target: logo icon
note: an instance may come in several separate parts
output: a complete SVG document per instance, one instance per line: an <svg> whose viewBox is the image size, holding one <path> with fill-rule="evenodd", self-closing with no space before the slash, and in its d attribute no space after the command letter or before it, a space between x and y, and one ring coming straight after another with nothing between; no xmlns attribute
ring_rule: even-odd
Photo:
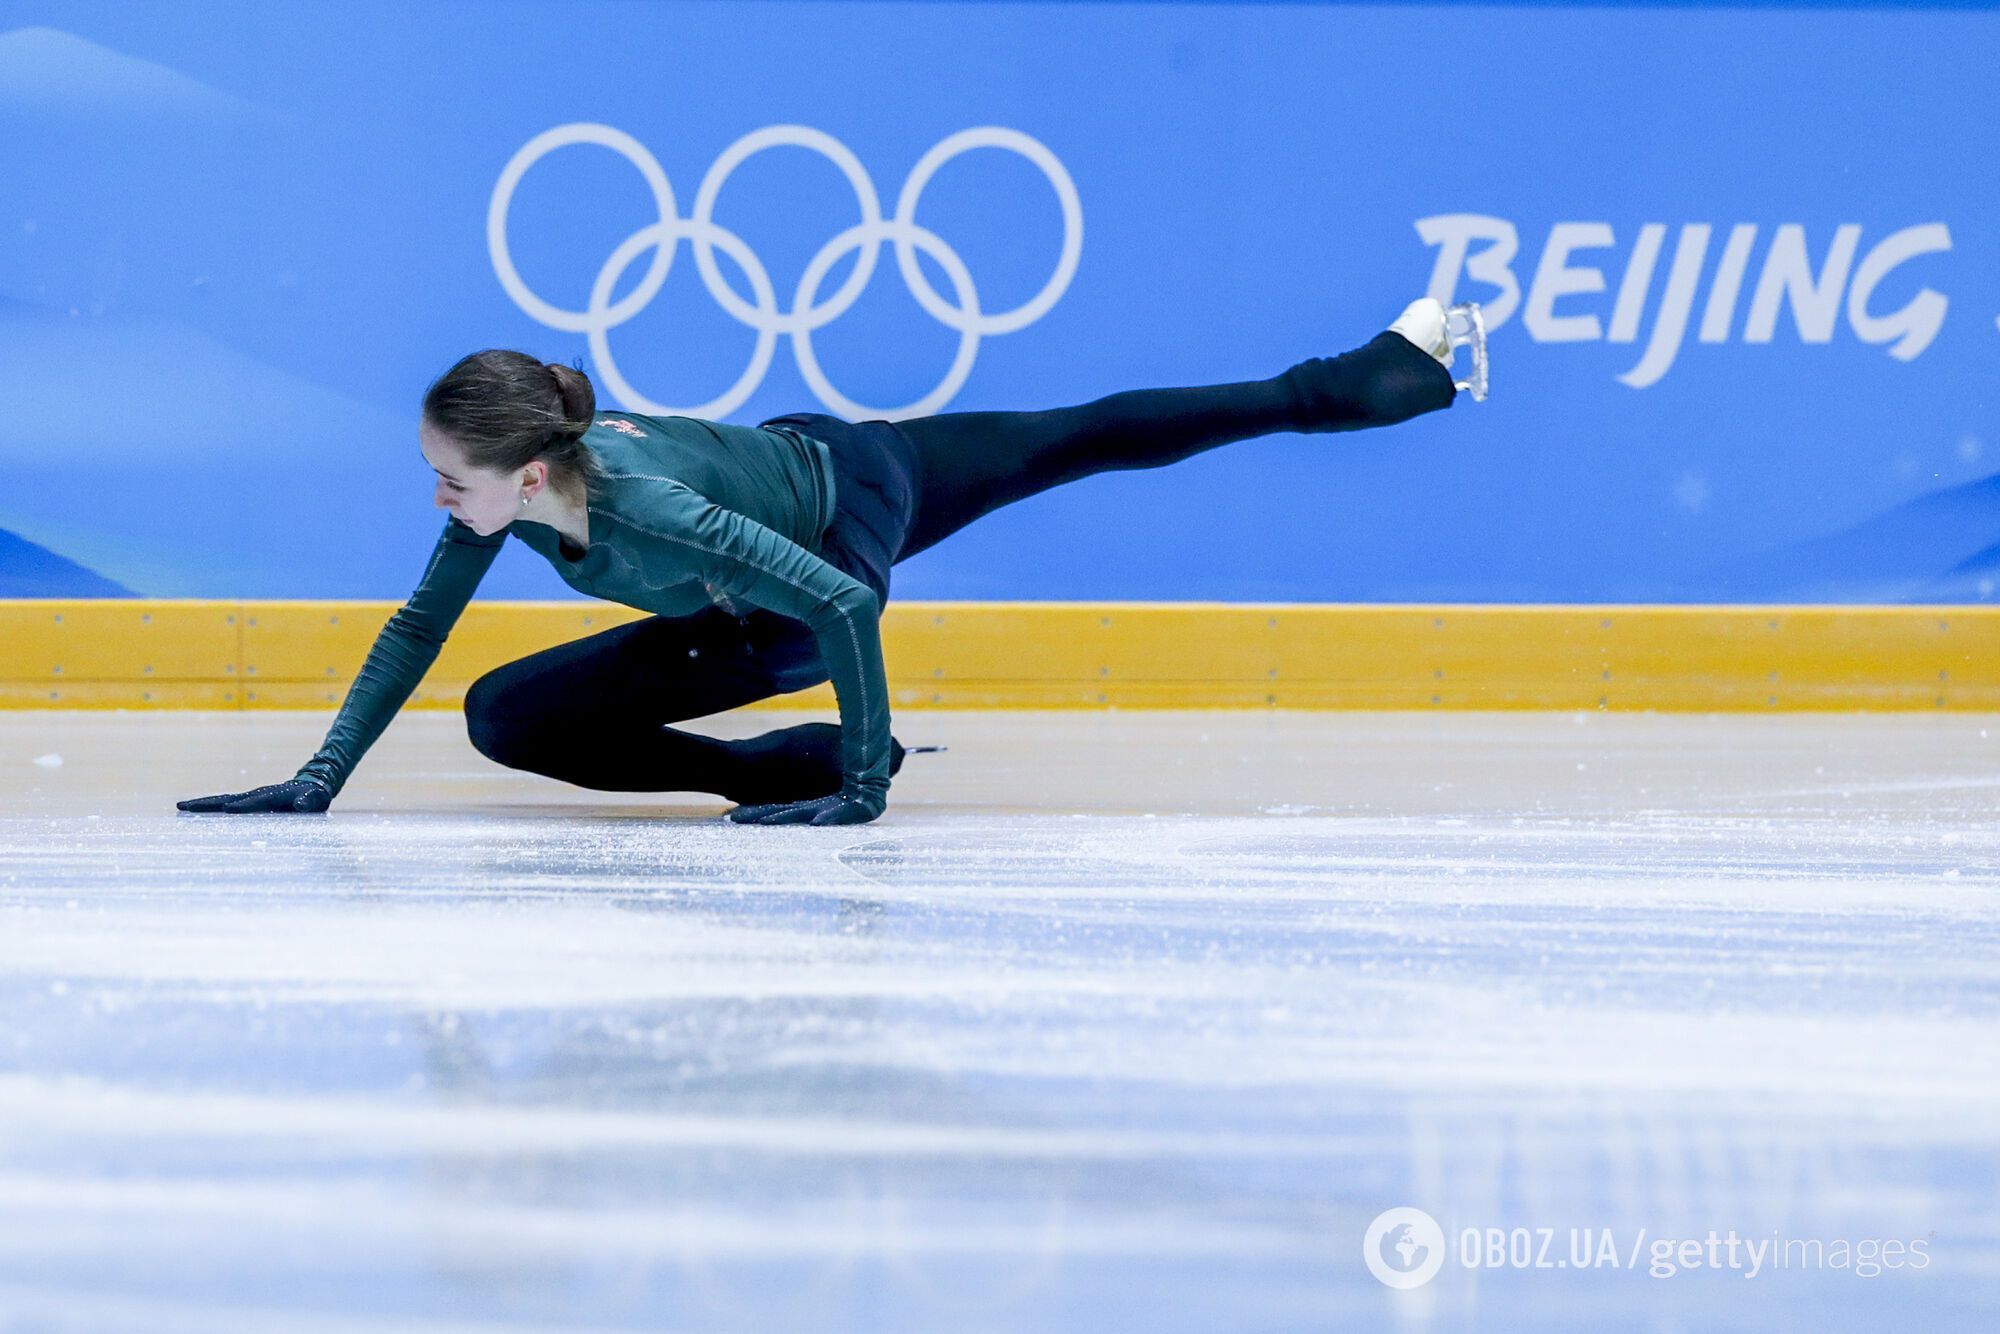
<svg viewBox="0 0 2000 1334"><path fill-rule="evenodd" d="M1384 1211L1373 1220L1366 1231L1362 1247L1363 1259L1371 1273L1386 1286L1401 1290L1413 1289L1429 1282L1442 1267L1447 1246L1440 1225L1427 1212L1411 1207L1397 1207Z"/></svg>
<svg viewBox="0 0 2000 1334"><path fill-rule="evenodd" d="M1023 132L995 126L969 128L943 139L922 156L903 183L892 216L884 217L876 187L856 156L833 136L803 125L773 125L745 134L723 151L701 180L689 218L681 218L673 188L661 164L636 138L609 125L580 122L555 127L532 138L508 161L494 187L487 218L488 248L497 278L520 309L549 328L586 334L597 377L631 410L664 415L722 418L743 404L765 379L780 334L789 336L801 374L828 411L854 419L922 416L938 412L968 379L982 338L1018 331L1039 319L1061 298L1077 269L1083 240L1080 198L1068 172L1049 148ZM607 147L633 164L650 189L659 218L625 238L601 265L583 310L550 305L525 284L508 249L507 229L511 199L527 171L553 151L579 143ZM1057 196L1063 219L1063 241L1051 276L1031 299L1009 311L985 313L969 268L944 239L915 221L922 193L937 171L956 157L980 147L1013 151L1041 170ZM636 391L615 363L609 331L637 316L661 289L684 238L706 289L723 310L757 334L749 364L735 383L712 401L688 407L667 407ZM866 406L842 394L825 375L814 354L811 335L851 309L873 277L885 242L893 247L900 276L925 312L960 335L956 354L940 383L916 401L895 407ZM744 239L713 220L718 197L733 171L754 154L784 145L817 151L843 173L855 195L859 220L830 238L807 264L788 307L782 308L768 271ZM718 248L748 277L752 298L747 302L731 287L716 261ZM832 296L821 299L820 285L849 252L857 253L853 270ZM937 292L917 261L920 251L938 265L954 290L950 301ZM649 266L633 290L614 302L611 295L633 263L650 253Z"/></svg>

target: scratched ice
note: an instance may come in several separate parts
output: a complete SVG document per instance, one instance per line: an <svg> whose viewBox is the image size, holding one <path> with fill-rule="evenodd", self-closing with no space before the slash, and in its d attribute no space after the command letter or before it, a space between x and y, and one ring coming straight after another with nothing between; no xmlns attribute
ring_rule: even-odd
<svg viewBox="0 0 2000 1334"><path fill-rule="evenodd" d="M2000 720L1974 718L905 714L898 731L952 750L911 764L887 821L854 830L747 830L717 825L712 801L594 795L486 765L447 716L400 719L328 819L177 819L170 799L289 774L324 722L290 715L6 715L0 737L0 1330L1039 1329L1995 1328L2000 1306L2000 925ZM1651 1246L1710 1234L1902 1244L1895 1270L1651 1268ZM1392 1292L1361 1261L1369 1221L1406 1204L1440 1221L1449 1258L1423 1288ZM1617 1265L1519 1269L1485 1264L1485 1229L1552 1229L1545 1261L1569 1260L1573 1228L1615 1239Z"/></svg>

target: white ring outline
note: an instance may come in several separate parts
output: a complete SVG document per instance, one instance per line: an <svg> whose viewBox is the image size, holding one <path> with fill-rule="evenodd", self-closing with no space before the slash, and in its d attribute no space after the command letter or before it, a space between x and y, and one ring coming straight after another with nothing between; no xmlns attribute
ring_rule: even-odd
<svg viewBox="0 0 2000 1334"><path fill-rule="evenodd" d="M710 402L683 409L656 403L631 386L612 357L608 335L616 308L608 305L610 291L637 254L650 246L660 253L670 253L681 235L687 234L693 224L677 219L643 227L613 251L593 283L586 330L588 344L601 380L632 410L661 415L718 419L735 410L754 393L772 362L778 332L773 327L759 327L751 359L744 373L731 388ZM715 238L744 269L763 308L776 315L776 299L768 274L749 246L734 234L717 228Z"/></svg>
<svg viewBox="0 0 2000 1334"><path fill-rule="evenodd" d="M980 342L978 300L972 279L961 258L935 234L911 224L889 224L888 237L901 247L911 242L931 255L946 271L971 317L962 327L958 350L945 376L929 393L900 408L875 408L862 405L841 394L823 373L811 344L809 330L799 329L793 332L794 353L801 373L810 388L831 410L852 420L875 419L894 420L935 414L955 395L969 377ZM794 307L807 302L825 273L846 250L874 242L868 253L879 253L882 232L859 226L848 229L822 248L803 273Z"/></svg>
<svg viewBox="0 0 2000 1334"><path fill-rule="evenodd" d="M1063 165L1045 145L1021 132L1001 127L976 127L951 135L928 151L910 173L899 196L895 220L901 226L911 226L920 196L937 170L956 157L975 148L990 147L1014 151L1042 170L1056 192L1063 217L1064 237L1055 272L1037 295L1012 311L985 317L982 322L975 311L973 318L980 334L1011 333L1037 320L1049 310L1066 290L1079 264L1083 235L1080 199L1073 182ZM944 304L924 276L903 236L896 237L898 263L906 284L929 314L950 328L956 312Z"/></svg>
<svg viewBox="0 0 2000 1334"><path fill-rule="evenodd" d="M500 285L526 314L551 328L585 334L601 380L626 407L655 414L720 418L742 406L762 382L773 359L777 334L789 334L802 376L827 409L851 418L900 418L937 412L957 394L969 377L982 337L1017 331L1045 315L1067 290L1081 259L1082 211L1074 181L1052 150L1023 132L994 125L953 133L924 153L902 186L893 218L884 219L875 186L857 157L833 136L802 124L771 125L744 135L728 146L704 174L689 219L680 219L673 189L661 165L640 141L610 125L578 122L551 128L531 138L510 159L496 182L487 217L487 244ZM615 248L597 274L585 310L568 310L541 299L522 279L508 246L506 232L513 195L529 169L557 148L590 143L616 151L641 172L659 212L659 220L641 228ZM1053 274L1031 299L1010 311L982 314L971 272L944 239L913 221L922 193L938 170L959 155L983 146L1013 151L1041 170L1055 192L1063 219L1063 242ZM610 352L609 331L639 314L662 289L682 237L688 240L705 287L725 312L758 334L747 368L727 391L705 404L679 409L654 402L631 385ZM779 309L768 271L743 239L714 221L715 204L734 169L756 153L784 145L816 151L840 170L854 192L861 220L829 240L805 267L788 313ZM885 240L894 246L900 275L924 311L961 335L951 366L932 390L900 408L874 408L850 399L831 384L812 349L811 334L849 311L871 280ZM754 305L742 299L715 263L715 249L726 251L748 278ZM936 291L916 260L921 250L942 267L960 303L954 306ZM819 285L849 250L859 251L854 268L832 297L819 301ZM613 303L611 293L634 261L650 248L651 264L631 293Z"/></svg>
<svg viewBox="0 0 2000 1334"><path fill-rule="evenodd" d="M748 157L772 147L801 147L818 151L842 171L854 192L861 211L861 228L878 229L882 226L881 204L873 183L857 157L834 137L804 125L774 125L749 133L729 146L705 174L695 200L689 233L700 271L712 297L740 322L761 329L757 321L764 313L744 307L716 267L703 232L720 230L713 221L714 204L730 174ZM801 327L821 327L853 306L872 275L880 250L879 242L861 256L852 275L828 304L840 307L816 323L806 323L811 314L776 315L775 332L790 333Z"/></svg>
<svg viewBox="0 0 2000 1334"><path fill-rule="evenodd" d="M502 286L522 309L539 322L566 332L587 332L591 323L591 313L570 311L551 305L536 295L519 275L507 243L506 224L514 192L529 169L557 148L579 144L597 144L620 154L638 170L649 187L662 220L679 217L672 186L658 160L635 138L609 125L579 122L552 128L532 138L510 158L497 181L489 205L487 227L489 253ZM640 285L610 312L614 325L630 319L654 297L664 283L673 257L673 247L663 247Z"/></svg>

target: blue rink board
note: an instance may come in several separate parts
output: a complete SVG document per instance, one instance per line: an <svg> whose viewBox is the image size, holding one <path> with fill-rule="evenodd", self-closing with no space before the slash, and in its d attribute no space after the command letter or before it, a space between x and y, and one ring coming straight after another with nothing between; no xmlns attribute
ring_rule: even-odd
<svg viewBox="0 0 2000 1334"><path fill-rule="evenodd" d="M1269 439L1158 473L1097 479L1002 513L898 571L899 597L1353 600L1988 600L2000 575L2000 432L1993 408L2000 339L1991 71L2000 65L2000 20L1986 6L1862 7L882 3L125 5L0 3L0 424L0 529L56 557L9 587L65 595L402 597L440 524L414 440L414 407L429 377L475 346L520 346L596 373L607 405L724 408L737 421L803 409L1048 407L1138 385L1249 378L1362 341L1424 290L1485 301L1496 316L1494 399L1375 436ZM621 244L661 218L639 169L601 144L557 148L525 171L505 211L506 252L532 297L577 314L542 319L503 284L487 224L502 172L537 135L575 125L612 126L663 174L685 232L705 176L731 146L767 126L803 127L738 164L715 195L716 268L706 280L686 242L651 299L629 300L652 258L642 239L608 289L601 347L584 328L592 285ZM860 216L841 156L889 215L926 151L982 126L1042 157L981 145L942 161L911 214L913 288L885 223L872 276L835 310L857 251L825 254L814 316L793 317L802 274ZM488 596L567 596L551 571L517 550L490 577ZM952 269L977 292L983 327L970 337ZM1075 191L1069 272L1058 178ZM762 317L743 255L771 284ZM814 323L805 357L785 326Z"/></svg>

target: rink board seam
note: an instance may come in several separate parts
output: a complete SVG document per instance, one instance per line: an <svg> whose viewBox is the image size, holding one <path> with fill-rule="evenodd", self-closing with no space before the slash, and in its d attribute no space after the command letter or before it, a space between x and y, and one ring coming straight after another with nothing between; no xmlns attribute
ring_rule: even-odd
<svg viewBox="0 0 2000 1334"><path fill-rule="evenodd" d="M1341 604L905 602L887 608L881 628L896 707L1018 708L1581 709L1712 711L2000 709L2000 607L1362 605ZM338 704L395 603L107 599L82 601L0 600L0 708L324 709ZM580 602L483 602L469 607L410 704L457 708L472 680L500 663L643 616L618 605ZM832 691L824 686L772 702L783 707L832 707Z"/></svg>

